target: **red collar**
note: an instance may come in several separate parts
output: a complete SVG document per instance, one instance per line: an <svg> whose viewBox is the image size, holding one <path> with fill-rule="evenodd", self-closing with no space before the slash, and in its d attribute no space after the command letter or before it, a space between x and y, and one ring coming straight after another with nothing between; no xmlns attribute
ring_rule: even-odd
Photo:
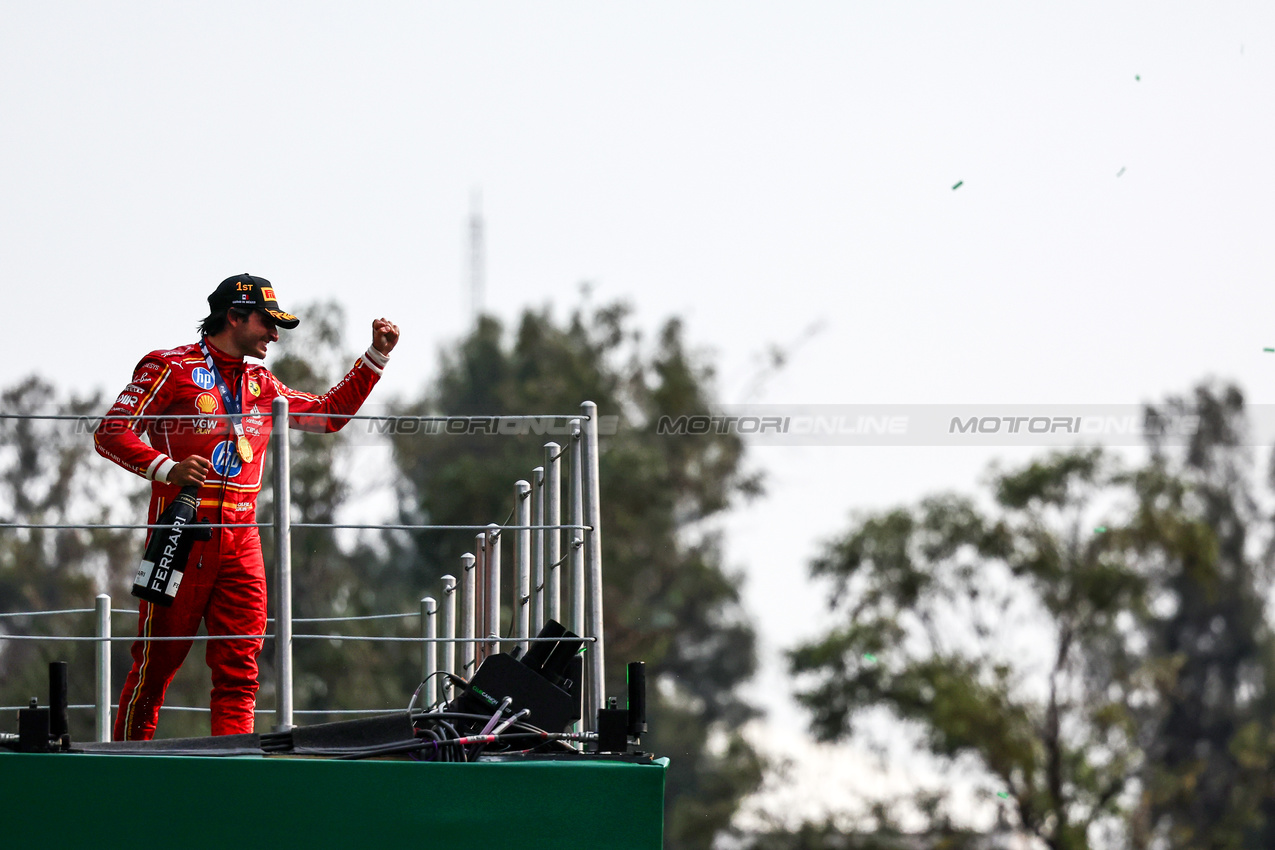
<svg viewBox="0 0 1275 850"><path fill-rule="evenodd" d="M234 357L218 349L209 337L205 336L201 339L206 345L214 363L218 369L228 374L236 374L245 367L245 359L241 357Z"/></svg>
<svg viewBox="0 0 1275 850"><path fill-rule="evenodd" d="M241 365L245 362L243 357L234 357L220 350L213 342L210 337L205 336L201 339L206 345L214 360L219 366L224 365L234 366Z"/></svg>

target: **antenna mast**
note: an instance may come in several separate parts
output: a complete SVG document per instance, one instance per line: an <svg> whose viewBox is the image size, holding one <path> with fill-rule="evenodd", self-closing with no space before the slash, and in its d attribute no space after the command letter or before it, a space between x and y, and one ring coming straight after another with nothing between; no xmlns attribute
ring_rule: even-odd
<svg viewBox="0 0 1275 850"><path fill-rule="evenodd" d="M471 193L471 207L468 230L469 248L469 285L473 323L476 327L484 309L485 262L484 222L481 209L481 191L475 188Z"/></svg>

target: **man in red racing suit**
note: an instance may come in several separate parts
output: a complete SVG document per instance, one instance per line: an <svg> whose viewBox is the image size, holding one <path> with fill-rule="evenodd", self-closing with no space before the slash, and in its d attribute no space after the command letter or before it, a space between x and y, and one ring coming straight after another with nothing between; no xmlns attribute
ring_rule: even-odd
<svg viewBox="0 0 1275 850"><path fill-rule="evenodd" d="M382 318L373 322L373 344L337 385L320 397L283 386L263 365L245 362L245 356L264 358L268 343L278 339L277 327L294 328L300 320L278 308L270 281L244 274L224 280L209 299L211 313L201 326L201 342L145 355L94 436L97 452L121 466L153 482L147 522L152 525L185 485L200 484L197 521L236 524L256 523L255 507L272 426L270 414L274 397L287 397L291 427L318 432L338 431L349 420L308 414L355 414L377 382L398 338L398 327ZM267 606L265 572L258 529L251 525L215 529L210 541L194 543L180 588L171 608L140 601L138 638L194 636L202 619L210 636L264 636ZM188 640L137 641L132 644L133 665L123 687L112 736L117 740L149 740L153 735L165 691L193 643ZM260 637L215 639L207 641L206 660L211 672L211 734L252 733L258 680L257 658L264 644ZM224 414L242 412L238 426ZM182 418L148 419L141 417L177 414Z"/></svg>

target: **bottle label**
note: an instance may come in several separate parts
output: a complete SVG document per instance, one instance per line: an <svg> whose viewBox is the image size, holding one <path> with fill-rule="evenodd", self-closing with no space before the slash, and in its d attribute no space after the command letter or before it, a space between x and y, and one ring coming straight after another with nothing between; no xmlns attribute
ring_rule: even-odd
<svg viewBox="0 0 1275 850"><path fill-rule="evenodd" d="M145 587L149 582L155 566L152 561L142 560L137 572L134 583L137 587Z"/></svg>
<svg viewBox="0 0 1275 850"><path fill-rule="evenodd" d="M166 606L171 605L179 589L194 537L204 541L212 536L202 528L198 531L191 527L198 508L197 487L192 485L184 488L177 498L160 517L154 532L149 540L135 576L133 595L150 602Z"/></svg>
<svg viewBox="0 0 1275 850"><path fill-rule="evenodd" d="M167 540L159 562L160 568L166 570L170 568L181 541L185 522L184 517L176 516L167 536Z"/></svg>

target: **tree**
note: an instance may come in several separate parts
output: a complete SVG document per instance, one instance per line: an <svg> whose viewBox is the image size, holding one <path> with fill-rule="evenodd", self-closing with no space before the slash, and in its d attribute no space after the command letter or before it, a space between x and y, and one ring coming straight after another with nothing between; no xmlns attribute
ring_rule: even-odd
<svg viewBox="0 0 1275 850"><path fill-rule="evenodd" d="M597 402L601 413L623 416L617 434L602 436L600 454L605 629L611 694L621 691L623 662L642 659L648 663L651 733L642 740L651 751L671 757L667 786L667 844L673 848L706 848L727 825L741 798L758 785L763 765L737 730L754 712L735 691L755 670L754 633L741 607L737 576L725 571L713 519L734 502L759 492L759 480L743 469L743 445L736 435L658 436L654 426L660 416L708 412L712 371L686 349L680 322L668 321L649 352L629 325L628 308L617 304L575 313L565 325L557 325L548 311L525 311L510 342L499 322L486 316L452 354L444 354L438 379L423 396L398 410L409 415L484 415L574 412L585 399ZM512 503L512 483L543 463L544 436L524 439L486 435L399 435L393 438L395 461L401 472L403 521L447 525L505 521ZM419 588L456 569L460 553L473 550L473 533L434 533L413 535L387 579Z"/></svg>
<svg viewBox="0 0 1275 850"><path fill-rule="evenodd" d="M0 411L15 417L55 415L85 418L67 420L0 418L0 507L9 522L43 525L131 523L144 504L141 488L126 489L110 476L109 464L99 463L89 438L91 418L105 407L99 396L63 398L52 385L34 375L0 393ZM109 592L115 600L124 597L142 551L142 533L127 530L62 528L6 531L0 538L0 614L91 609L96 593ZM32 696L48 704L48 661L68 661L69 698L72 704L93 703L94 648L85 641L0 641L0 705L25 705ZM94 633L92 613L0 618L0 634L90 637ZM71 738L81 740L93 738L92 713L71 712ZM115 651L113 674L122 677L128 666L127 652Z"/></svg>
<svg viewBox="0 0 1275 850"><path fill-rule="evenodd" d="M797 697L811 711L813 730L824 739L845 738L865 709L882 706L920 731L926 749L946 762L970 757L988 773L988 788L1007 796L1019 827L1052 848L1082 848L1108 834L1118 846L1148 847L1158 835L1175 847L1244 847L1243 835L1259 826L1257 779L1269 764L1270 723L1256 710L1271 693L1270 632L1260 615L1262 594L1245 542L1245 529L1256 523L1239 454L1242 401L1236 391L1201 388L1194 399L1204 425L1174 463L1158 425L1184 410L1181 402L1147 412L1153 452L1150 463L1128 474L1097 448L1056 454L991 478L992 515L964 496L930 497L916 506L864 518L830 543L812 565L813 574L832 583L831 606L844 624L790 653L792 668L806 682ZM1206 802L1190 798L1207 771L1218 770Z"/></svg>
<svg viewBox="0 0 1275 850"><path fill-rule="evenodd" d="M1084 515L1094 491L1112 480L1108 462L1100 452L1058 455L994 479L994 498L1004 517L993 522L969 499L956 496L928 497L915 509L900 509L864 520L826 548L811 571L834 582L832 604L848 624L792 654L794 671L816 679L798 698L812 713L815 733L824 740L847 736L854 715L869 706L884 705L920 728L927 747L944 759L974 754L1015 801L1023 827L1059 849L1084 847L1088 825L1110 814L1129 776L1133 753L1130 722L1108 691L1129 678L1124 669L1087 670L1086 645L1118 639L1116 614L1136 603L1142 584L1136 575L1104 557L1100 540L1083 537ZM1007 628L1016 614L1043 619L1035 671L1023 669L1021 637ZM1088 758L1084 745L1096 738L1107 739L1106 759ZM1033 696L1028 685L1031 671L1043 676L1043 694Z"/></svg>
<svg viewBox="0 0 1275 850"><path fill-rule="evenodd" d="M1156 704L1147 722L1145 789L1139 812L1139 827L1175 848L1270 847L1275 835L1271 774L1274 753L1275 643L1264 608L1271 591L1269 564L1275 538L1253 495L1242 394L1235 387L1199 387L1190 399L1173 398L1149 411L1152 459L1135 479L1138 509L1127 536L1128 554L1161 563L1146 624L1149 654L1155 659ZM1200 425L1177 452L1169 445L1163 425L1188 418L1197 418Z"/></svg>

